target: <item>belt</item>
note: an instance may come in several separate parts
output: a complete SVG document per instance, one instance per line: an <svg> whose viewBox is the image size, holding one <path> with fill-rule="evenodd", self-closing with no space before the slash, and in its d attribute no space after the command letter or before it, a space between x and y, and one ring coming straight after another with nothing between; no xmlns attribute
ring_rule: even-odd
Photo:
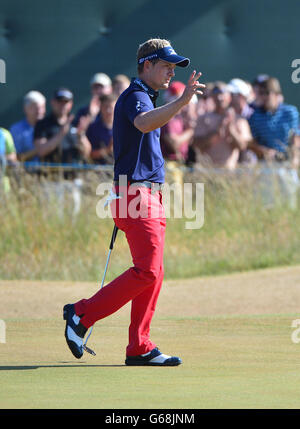
<svg viewBox="0 0 300 429"><path fill-rule="evenodd" d="M139 181L135 182L128 182L127 185L130 186L141 186L151 189L151 193L155 193L157 191L162 191L163 187L163 185L162 183L147 181ZM114 181L114 185L117 186L121 185L120 184L120 182L118 181Z"/></svg>

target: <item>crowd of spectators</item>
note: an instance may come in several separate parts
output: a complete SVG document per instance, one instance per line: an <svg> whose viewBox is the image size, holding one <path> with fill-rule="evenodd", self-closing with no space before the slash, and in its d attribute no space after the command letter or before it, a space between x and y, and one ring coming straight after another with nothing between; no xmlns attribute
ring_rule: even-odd
<svg viewBox="0 0 300 429"><path fill-rule="evenodd" d="M259 74L252 84L237 78L232 79L229 83L220 81L208 83L203 96L198 100L192 100L192 107L180 112L174 120L162 128L162 144L163 152L168 160L180 160L189 165L197 164L233 170L241 165L251 166L263 161L274 161L278 162L289 160L295 168L299 165L298 151L299 147L299 113L296 107L284 103L284 99L279 82L276 78ZM166 98L175 94L179 96L185 87L178 82L173 82L166 94Z"/></svg>
<svg viewBox="0 0 300 429"><path fill-rule="evenodd" d="M291 156L297 166L296 151L290 151L294 146L298 146L297 139L299 132L299 114L296 107L284 103L284 99L279 82L276 78L265 75L258 75L252 83L236 78L227 83L220 81L206 84L203 96L193 98L189 106L182 109L178 115L161 129L161 146L164 157L167 161L190 165L197 163L234 170L239 164L254 164L261 160L283 160ZM73 163L81 160L98 164L113 164L112 135L113 111L117 98L131 83L126 75L118 75L112 80L105 73L96 73L90 81L90 103L78 109L75 115L72 114L74 95L68 88L60 88L54 93L50 102L51 111L46 115L46 99L39 91L30 91L24 98L24 118L11 126L9 130L1 129L2 140L9 140L7 158L13 161L12 152L19 161L63 163ZM168 90L163 93L163 102L167 103L180 96L186 87L181 81L173 81Z"/></svg>
<svg viewBox="0 0 300 429"><path fill-rule="evenodd" d="M184 108L161 129L161 148L168 169L174 171L174 180L182 182L181 166L203 166L207 168L222 168L232 171L239 166L254 166L261 162L277 162L289 161L292 168L297 169L299 165L300 132L299 127L299 113L296 107L285 103L278 79L265 75L258 75L252 83L236 78L227 83L220 81L207 83L202 97L194 96L189 105ZM113 165L113 144L112 131L114 107L118 97L130 84L130 79L121 73L112 79L104 73L95 73L90 82L90 102L72 114L74 95L69 88L57 88L50 101L51 110L46 113L46 100L43 94L34 90L24 96L24 118L12 125L9 130L0 128L0 152L1 172L10 163L24 162L28 172L39 171L31 166L39 166L41 162L55 165L84 164ZM181 81L173 81L168 89L162 95L162 102L167 103L180 96L186 87ZM62 178L73 181L76 177L75 168L64 172Z"/></svg>

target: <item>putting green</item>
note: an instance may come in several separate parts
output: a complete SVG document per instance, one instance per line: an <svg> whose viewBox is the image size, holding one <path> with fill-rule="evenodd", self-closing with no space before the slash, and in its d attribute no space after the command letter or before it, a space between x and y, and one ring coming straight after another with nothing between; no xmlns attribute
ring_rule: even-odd
<svg viewBox="0 0 300 429"><path fill-rule="evenodd" d="M130 307L126 306L117 313L102 321L98 322L88 343L97 353L96 358L86 354L81 360L75 360L66 346L64 338L64 324L61 313L63 304L92 294L96 287L92 284L20 282L0 282L0 318L6 322L6 344L0 343L0 408L111 408L115 409L130 408L196 408L299 408L300 361L299 357L300 345L292 342L292 321L300 317L295 310L300 306L298 290L299 266L224 276L165 283L151 330L152 338L164 353L179 355L184 363L176 368L126 367L124 363ZM251 314L244 314L245 307L253 310ZM282 295L281 304L277 299ZM278 313L278 305L283 309Z"/></svg>

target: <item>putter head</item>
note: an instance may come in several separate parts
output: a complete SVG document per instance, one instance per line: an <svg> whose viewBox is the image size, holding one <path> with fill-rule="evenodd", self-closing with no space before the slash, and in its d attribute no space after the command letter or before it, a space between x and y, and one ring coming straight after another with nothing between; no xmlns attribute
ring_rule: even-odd
<svg viewBox="0 0 300 429"><path fill-rule="evenodd" d="M96 356L96 353L91 349L85 345L83 345L83 350L90 354L94 356Z"/></svg>

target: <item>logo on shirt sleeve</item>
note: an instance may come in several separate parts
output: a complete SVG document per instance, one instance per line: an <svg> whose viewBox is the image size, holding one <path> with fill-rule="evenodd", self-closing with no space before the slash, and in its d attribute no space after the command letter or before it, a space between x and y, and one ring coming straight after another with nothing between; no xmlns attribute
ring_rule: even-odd
<svg viewBox="0 0 300 429"><path fill-rule="evenodd" d="M136 111L140 111L141 109L141 102L139 101L137 101L136 106Z"/></svg>

